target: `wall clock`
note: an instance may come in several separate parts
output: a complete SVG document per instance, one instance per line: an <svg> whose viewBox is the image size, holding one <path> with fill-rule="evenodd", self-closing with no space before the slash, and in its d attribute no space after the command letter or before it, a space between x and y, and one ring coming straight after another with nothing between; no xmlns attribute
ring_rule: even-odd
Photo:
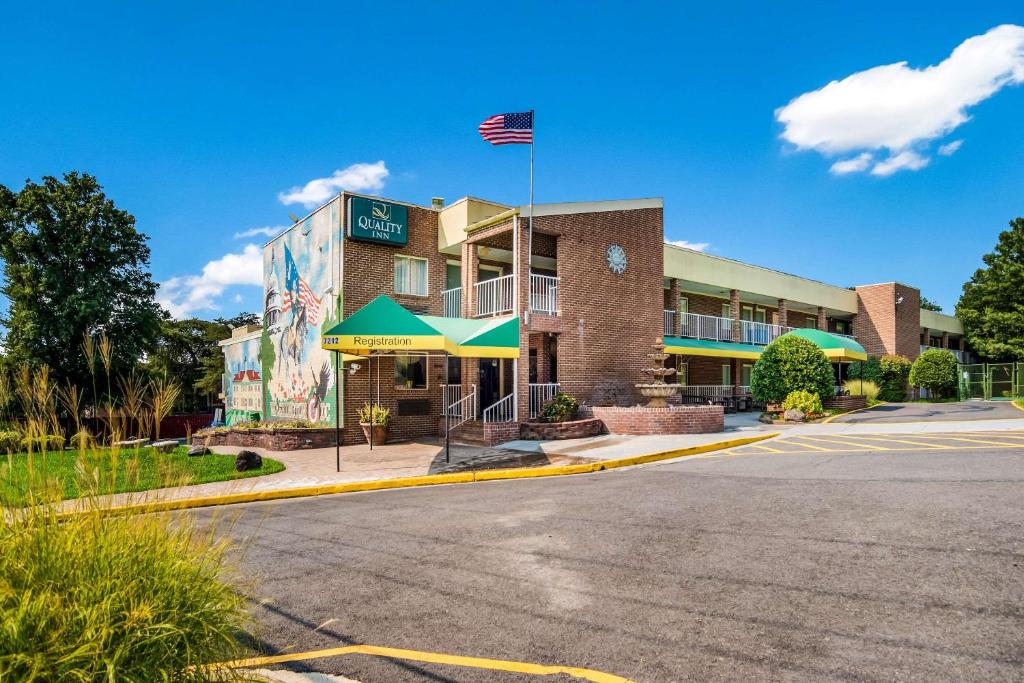
<svg viewBox="0 0 1024 683"><path fill-rule="evenodd" d="M609 268L613 273L620 274L624 273L627 268L627 258L624 250L619 244L612 244L607 251L607 260Z"/></svg>

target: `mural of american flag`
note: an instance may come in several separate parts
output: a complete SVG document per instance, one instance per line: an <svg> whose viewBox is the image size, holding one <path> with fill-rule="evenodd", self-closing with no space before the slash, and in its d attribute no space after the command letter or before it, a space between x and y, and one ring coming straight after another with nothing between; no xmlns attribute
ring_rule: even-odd
<svg viewBox="0 0 1024 683"><path fill-rule="evenodd" d="M489 117L480 124L478 130L483 139L490 142L494 145L513 144L533 144L533 111L528 112L500 114Z"/></svg>
<svg viewBox="0 0 1024 683"><path fill-rule="evenodd" d="M312 291L305 280L299 274L298 267L287 245L284 247L285 265L285 291L282 297L282 304L281 309L282 313L289 311L294 304L296 297L306 310L306 319L308 324L313 325L318 324L318 317L321 300Z"/></svg>

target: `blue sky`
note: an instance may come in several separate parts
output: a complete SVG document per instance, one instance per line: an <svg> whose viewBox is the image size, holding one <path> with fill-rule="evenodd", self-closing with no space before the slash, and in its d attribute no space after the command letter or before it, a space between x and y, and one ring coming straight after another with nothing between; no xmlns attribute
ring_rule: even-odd
<svg viewBox="0 0 1024 683"><path fill-rule="evenodd" d="M488 12L484 3L175 3L18 3L6 9L0 42L0 183L19 189L26 179L75 169L91 172L151 238L153 277L169 284L178 313L209 317L259 309L257 249L264 236L235 237L256 228L286 225L288 213L305 214L303 203L282 203L292 190L360 163L340 179L375 193L419 203L471 194L517 205L527 200L527 147L491 147L479 139L475 128L488 114L536 109L536 199L540 202L664 196L666 238L707 245L709 252L843 285L899 280L916 286L951 312L962 286L1010 219L1023 214L1024 62L1012 30L933 70L966 40L1003 24L1024 25L1021 3L758 3L666 8L657 3L522 3Z"/></svg>

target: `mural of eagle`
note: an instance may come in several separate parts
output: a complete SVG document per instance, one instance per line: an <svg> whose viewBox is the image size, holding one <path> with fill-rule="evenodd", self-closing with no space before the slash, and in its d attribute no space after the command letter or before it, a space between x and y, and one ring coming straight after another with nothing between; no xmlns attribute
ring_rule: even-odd
<svg viewBox="0 0 1024 683"><path fill-rule="evenodd" d="M312 372L313 386L312 394L309 399L307 405L307 413L308 419L315 422L319 421L323 418L324 402L331 383L332 375L331 369L329 361L325 361L320 369L319 374Z"/></svg>

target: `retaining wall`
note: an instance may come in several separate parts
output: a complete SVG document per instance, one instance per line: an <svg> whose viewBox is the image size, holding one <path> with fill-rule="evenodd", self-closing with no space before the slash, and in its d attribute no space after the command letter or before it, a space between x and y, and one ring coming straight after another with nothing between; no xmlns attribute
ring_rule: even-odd
<svg viewBox="0 0 1024 683"><path fill-rule="evenodd" d="M580 417L592 417L602 421L610 434L629 434L634 435L711 433L724 431L724 410L722 406L671 406L664 408L634 407L594 407L584 406L580 411Z"/></svg>

